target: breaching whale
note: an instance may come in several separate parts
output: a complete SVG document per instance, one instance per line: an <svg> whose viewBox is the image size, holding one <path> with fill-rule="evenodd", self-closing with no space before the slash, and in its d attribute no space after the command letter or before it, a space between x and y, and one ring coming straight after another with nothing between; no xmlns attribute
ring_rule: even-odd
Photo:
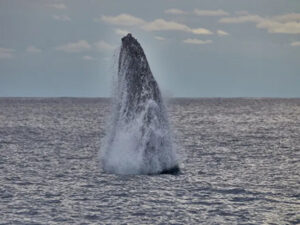
<svg viewBox="0 0 300 225"><path fill-rule="evenodd" d="M179 168L177 159L173 144L168 120L166 111L158 85L152 74L145 54L141 46L135 38L130 34L122 38L122 43L119 55L118 66L118 74L110 129L106 136L105 142L102 153L102 164L105 171L120 174L150 174L173 173L179 172Z"/></svg>

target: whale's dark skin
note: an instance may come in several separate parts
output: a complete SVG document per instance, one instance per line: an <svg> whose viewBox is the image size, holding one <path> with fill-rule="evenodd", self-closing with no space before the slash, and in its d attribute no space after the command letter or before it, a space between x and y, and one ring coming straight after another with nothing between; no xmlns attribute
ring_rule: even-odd
<svg viewBox="0 0 300 225"><path fill-rule="evenodd" d="M138 112L145 108L143 103L150 99L154 100L161 108L161 95L159 90L158 85L153 76L151 71L146 57L142 48L136 39L129 34L122 38L122 44L119 57L119 68L118 66L119 79L127 79L127 86L128 92L127 101L128 99L126 112L129 114L134 112ZM128 115L129 118L132 115ZM126 77L119 77L124 76Z"/></svg>
<svg viewBox="0 0 300 225"><path fill-rule="evenodd" d="M175 174L179 172L179 168L178 164L170 166L168 159L164 158L167 154L163 154L163 151L168 151L171 141L169 134L162 136L158 135L150 129L159 130L168 130L169 126L160 91L157 83L153 76L145 54L141 46L135 38L130 33L127 36L123 37L120 52L118 64L118 88L119 92L117 95L118 101L117 106L116 125L120 121L125 124L135 120L138 117L142 116L143 125L140 129L142 137L147 137L146 145L143 147L144 151L144 156L145 168L149 168L153 165L155 156L162 157L160 163L163 169L160 171L154 173L167 174ZM148 173L143 171L140 173Z"/></svg>

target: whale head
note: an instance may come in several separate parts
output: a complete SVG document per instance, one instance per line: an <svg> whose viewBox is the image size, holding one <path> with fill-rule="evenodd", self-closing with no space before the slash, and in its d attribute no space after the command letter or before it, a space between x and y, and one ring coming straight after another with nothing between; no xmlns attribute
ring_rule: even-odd
<svg viewBox="0 0 300 225"><path fill-rule="evenodd" d="M120 97L122 99L126 98L126 114L131 115L133 111L141 111L147 101L153 100L160 104L161 100L160 92L158 86L158 85L153 76L145 54L141 46L137 40L130 33L122 38L122 43L119 56L118 81L123 86L118 88L121 90L121 96L126 92L126 96Z"/></svg>
<svg viewBox="0 0 300 225"><path fill-rule="evenodd" d="M119 58L119 70L122 69L130 69L129 73L134 74L132 70L133 69L135 69L139 71L143 68L145 71L146 69L148 73L150 72L151 74L150 68L148 64L148 62L144 52L141 46L137 40L129 33L121 39L122 43ZM124 66L128 66L132 68L124 68Z"/></svg>

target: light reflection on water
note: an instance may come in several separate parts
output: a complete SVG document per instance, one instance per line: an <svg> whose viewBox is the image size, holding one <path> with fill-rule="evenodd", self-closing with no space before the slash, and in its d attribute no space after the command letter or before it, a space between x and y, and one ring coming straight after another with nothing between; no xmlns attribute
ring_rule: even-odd
<svg viewBox="0 0 300 225"><path fill-rule="evenodd" d="M105 116L109 111L109 101L100 99L15 99L0 99L0 222L13 224L86 223L144 223L155 224L159 223L188 224L300 224L300 187L300 165L299 161L300 145L300 99L184 99L171 101L169 113L177 136L176 140L182 160L182 174L175 176L170 175L148 176L121 176L103 173L97 159L97 153L100 147L100 143L105 131Z"/></svg>

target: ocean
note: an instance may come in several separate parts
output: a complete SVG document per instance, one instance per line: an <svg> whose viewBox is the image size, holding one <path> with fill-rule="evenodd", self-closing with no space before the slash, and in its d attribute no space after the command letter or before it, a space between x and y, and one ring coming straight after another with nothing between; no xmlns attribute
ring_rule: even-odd
<svg viewBox="0 0 300 225"><path fill-rule="evenodd" d="M0 98L0 224L231 224L300 224L300 99L243 98L171 99L167 101L168 110L181 170L178 175L119 175L104 173L98 155L107 126L111 103L109 99L93 98Z"/></svg>

